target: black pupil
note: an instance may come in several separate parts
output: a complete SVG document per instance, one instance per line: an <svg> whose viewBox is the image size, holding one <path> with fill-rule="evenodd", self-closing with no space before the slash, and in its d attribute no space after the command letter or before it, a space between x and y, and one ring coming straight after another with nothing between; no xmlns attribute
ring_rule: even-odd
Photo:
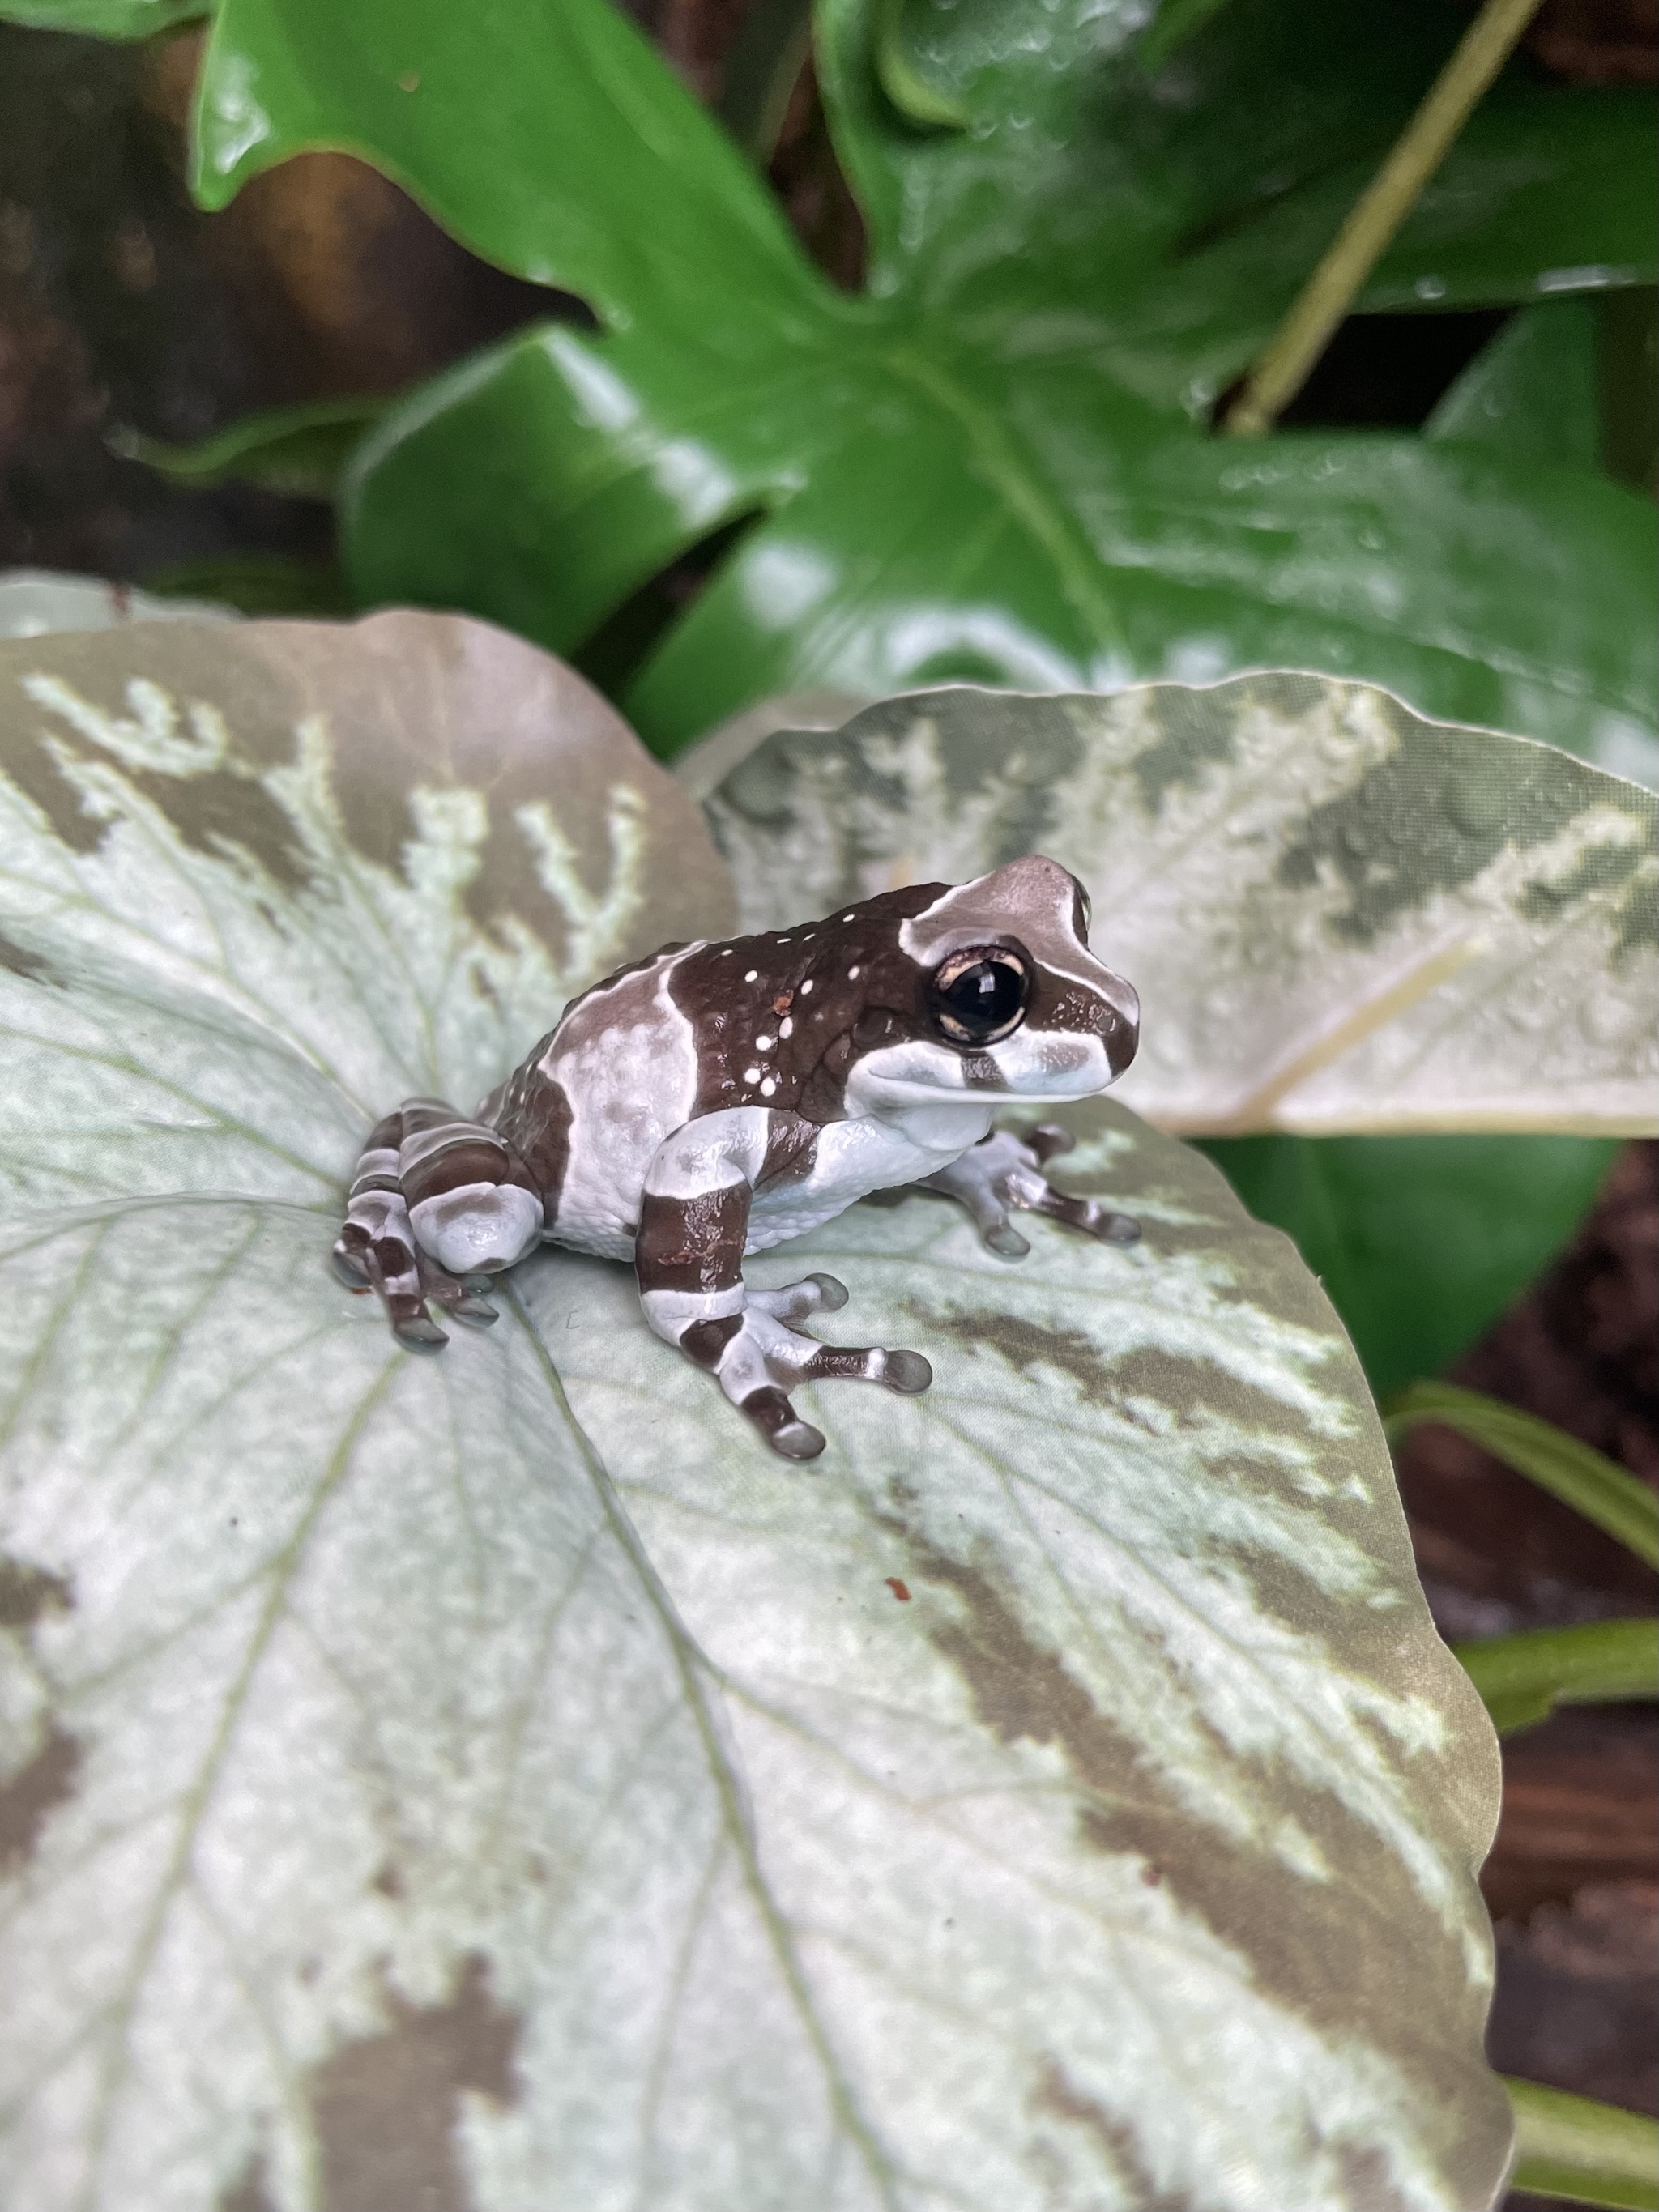
<svg viewBox="0 0 1659 2212"><path fill-rule="evenodd" d="M939 994L944 1006L974 1039L981 1039L1006 1026L1018 1016L1023 1003L1023 979L1019 971L1006 963L980 962L965 969Z"/></svg>

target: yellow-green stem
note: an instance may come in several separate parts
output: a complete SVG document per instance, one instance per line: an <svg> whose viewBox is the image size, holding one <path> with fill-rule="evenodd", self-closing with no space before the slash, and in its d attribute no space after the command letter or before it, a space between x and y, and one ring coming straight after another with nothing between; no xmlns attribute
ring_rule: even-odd
<svg viewBox="0 0 1659 2212"><path fill-rule="evenodd" d="M1264 433L1298 392L1374 267L1540 4L1540 0L1487 0L1364 192L1251 371L1223 427L1229 435Z"/></svg>

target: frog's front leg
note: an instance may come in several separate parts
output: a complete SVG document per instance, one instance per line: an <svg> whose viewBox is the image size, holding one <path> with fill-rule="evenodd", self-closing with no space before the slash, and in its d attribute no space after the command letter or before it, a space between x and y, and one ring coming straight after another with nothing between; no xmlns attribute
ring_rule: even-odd
<svg viewBox="0 0 1659 2212"><path fill-rule="evenodd" d="M411 1350L439 1351L448 1340L428 1311L433 1303L465 1322L489 1324L497 1310L477 1292L476 1279L510 1267L540 1239L544 1211L527 1174L495 1131L464 1117L441 1099L410 1099L375 1127L360 1158L349 1194L346 1220L332 1251L335 1270L350 1288L376 1291L398 1339Z"/></svg>
<svg viewBox="0 0 1659 2212"><path fill-rule="evenodd" d="M844 1304L847 1292L833 1278L818 1274L774 1292L748 1290L741 1273L753 1188L763 1171L775 1116L762 1109L733 1109L690 1121L661 1145L645 1178L635 1257L642 1305L652 1330L714 1375L727 1398L746 1414L775 1451L795 1461L811 1459L824 1449L824 1436L794 1413L787 1392L799 1382L844 1377L876 1381L907 1395L925 1389L933 1380L930 1364L916 1352L877 1346L853 1348L827 1346L791 1326L814 1313Z"/></svg>
<svg viewBox="0 0 1659 2212"><path fill-rule="evenodd" d="M923 1180L921 1187L956 1199L967 1208L988 1247L1006 1257L1019 1258L1030 1252L1030 1243L1011 1224L1009 1208L1040 1212L1109 1243L1134 1243L1141 1235L1139 1223L1092 1200L1072 1196L1054 1188L1042 1171L1048 1159L1073 1147L1069 1133L1053 1124L1034 1129L1025 1140L1006 1131L993 1131L945 1169Z"/></svg>

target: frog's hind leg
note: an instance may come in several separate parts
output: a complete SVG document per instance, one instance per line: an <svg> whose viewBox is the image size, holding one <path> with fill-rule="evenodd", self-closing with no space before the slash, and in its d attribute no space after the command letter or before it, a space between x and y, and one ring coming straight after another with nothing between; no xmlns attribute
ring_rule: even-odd
<svg viewBox="0 0 1659 2212"><path fill-rule="evenodd" d="M427 1310L432 1303L462 1322L484 1325L496 1319L496 1310L478 1294L478 1279L511 1266L541 1238L543 1210L522 1166L495 1133L440 1100L415 1098L379 1123L369 1137L349 1190L346 1219L333 1251L335 1270L350 1288L377 1292L396 1336L411 1350L438 1350L448 1340Z"/></svg>
<svg viewBox="0 0 1659 2212"><path fill-rule="evenodd" d="M1010 1208L1042 1213L1109 1243L1125 1245L1139 1241L1140 1224L1091 1200L1073 1196L1054 1188L1042 1171L1048 1159L1071 1148L1073 1139L1062 1127L1043 1124L1024 1139L1010 1132L994 1131L945 1169L925 1179L920 1187L952 1197L966 1207L988 1247L1006 1257L1020 1258L1030 1250L1029 1242L1012 1225Z"/></svg>

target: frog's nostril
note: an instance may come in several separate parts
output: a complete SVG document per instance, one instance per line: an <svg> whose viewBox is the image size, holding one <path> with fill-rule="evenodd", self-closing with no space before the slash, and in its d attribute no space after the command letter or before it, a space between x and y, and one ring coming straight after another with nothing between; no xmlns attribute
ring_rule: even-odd
<svg viewBox="0 0 1659 2212"><path fill-rule="evenodd" d="M1135 1057L1139 1041L1139 1024L1125 1018L1115 1010L1108 1008L1102 1034L1111 1075L1115 1080L1126 1071Z"/></svg>

